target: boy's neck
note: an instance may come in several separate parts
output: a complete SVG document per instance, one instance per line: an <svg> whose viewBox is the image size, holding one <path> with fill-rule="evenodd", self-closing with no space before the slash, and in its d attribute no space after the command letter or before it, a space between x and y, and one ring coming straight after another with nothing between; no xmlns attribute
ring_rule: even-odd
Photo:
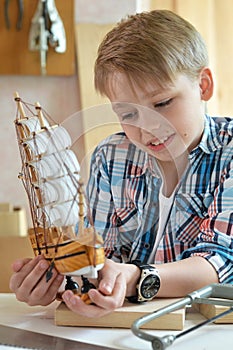
<svg viewBox="0 0 233 350"><path fill-rule="evenodd" d="M183 155L174 161L168 161L166 162L162 161L158 161L161 172L161 175L163 179L163 185L162 192L164 196L169 197L171 196L178 184L184 172L187 167L188 161L188 157L184 155Z"/></svg>

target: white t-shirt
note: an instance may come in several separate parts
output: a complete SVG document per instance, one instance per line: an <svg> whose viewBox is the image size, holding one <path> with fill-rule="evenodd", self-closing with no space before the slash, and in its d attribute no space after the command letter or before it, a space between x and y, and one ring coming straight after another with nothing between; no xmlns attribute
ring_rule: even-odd
<svg viewBox="0 0 233 350"><path fill-rule="evenodd" d="M148 262L149 263L153 264L154 262L154 258L156 250L163 235L164 231L173 201L175 193L175 191L170 195L172 196L167 197L162 194L162 189L159 194L159 212L160 210L159 217L159 222L157 234L154 246L149 259Z"/></svg>

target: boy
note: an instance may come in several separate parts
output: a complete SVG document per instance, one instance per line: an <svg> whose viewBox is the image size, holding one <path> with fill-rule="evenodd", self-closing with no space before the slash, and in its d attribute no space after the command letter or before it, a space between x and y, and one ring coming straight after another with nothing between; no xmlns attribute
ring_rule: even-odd
<svg viewBox="0 0 233 350"><path fill-rule="evenodd" d="M86 305L68 290L62 296L68 307L75 312L93 317L102 316L123 304L126 296L132 301L150 300L155 297L179 297L210 283L233 283L233 142L232 138L233 122L230 118L211 118L205 114L205 103L213 95L213 81L211 71L208 67L208 57L205 45L200 35L191 24L170 11L158 10L131 16L117 25L106 37L100 46L95 67L95 85L97 90L108 97L119 118L124 132L109 137L97 147L92 157L90 177L87 190L93 221L98 232L103 234L107 258L104 268L100 271L98 289L88 291L94 305ZM53 278L46 284L44 276L48 267L47 262L40 256L32 260L22 258L13 265L14 272L10 285L18 299L32 305L46 305L54 300L63 277L54 272Z"/></svg>

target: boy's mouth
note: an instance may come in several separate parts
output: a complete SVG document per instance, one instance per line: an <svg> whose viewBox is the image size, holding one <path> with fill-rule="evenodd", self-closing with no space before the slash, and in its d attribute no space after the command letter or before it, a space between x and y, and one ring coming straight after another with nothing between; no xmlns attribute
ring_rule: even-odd
<svg viewBox="0 0 233 350"><path fill-rule="evenodd" d="M166 136L154 139L148 142L146 146L151 150L155 152L157 152L167 148L168 146L172 141L175 136L175 134L170 134L172 135L166 135Z"/></svg>

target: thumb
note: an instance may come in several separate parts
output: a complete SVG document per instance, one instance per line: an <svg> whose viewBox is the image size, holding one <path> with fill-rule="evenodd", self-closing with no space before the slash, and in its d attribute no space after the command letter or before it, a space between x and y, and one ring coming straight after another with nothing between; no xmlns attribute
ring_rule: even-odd
<svg viewBox="0 0 233 350"><path fill-rule="evenodd" d="M117 278L120 272L116 270L115 263L112 261L107 259L104 266L100 272L99 277L99 286L98 288L101 293L105 295L111 295L115 285L116 281Z"/></svg>

